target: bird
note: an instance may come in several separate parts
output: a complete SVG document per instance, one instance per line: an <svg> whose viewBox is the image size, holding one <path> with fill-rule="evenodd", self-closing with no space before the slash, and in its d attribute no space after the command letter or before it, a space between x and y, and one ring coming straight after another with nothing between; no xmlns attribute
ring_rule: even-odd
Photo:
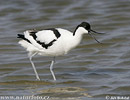
<svg viewBox="0 0 130 100"><path fill-rule="evenodd" d="M18 34L17 33L18 37L16 37L21 39L18 43L28 51L28 56L32 66L36 76L37 81L38 80L40 80L40 78L37 71L35 66L32 60L32 57L36 56L34 55L48 56L53 57L53 61L52 59L50 66L50 71L54 80L56 81L56 77L53 71L53 66L55 62L55 58L58 56L60 56L68 54L68 52L78 46L80 43L84 34L88 34L92 37L99 43L100 43L92 34L92 33L103 34L98 32L97 32L91 29L91 27L89 23L87 22L82 22L75 28L74 32L72 32L62 28L52 28L44 29L39 31L34 29L28 30L25 31L24 34Z"/></svg>

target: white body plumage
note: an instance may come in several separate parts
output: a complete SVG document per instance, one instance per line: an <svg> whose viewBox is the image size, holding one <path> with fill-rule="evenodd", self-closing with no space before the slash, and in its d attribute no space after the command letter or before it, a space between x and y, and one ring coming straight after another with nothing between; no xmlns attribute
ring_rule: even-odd
<svg viewBox="0 0 130 100"><path fill-rule="evenodd" d="M73 34L73 33L67 30L59 28L56 28L56 30L60 33L60 37L58 39L55 35L52 30L45 30L39 31L36 33L35 33L37 37L36 40L31 36L29 31L25 31L24 34L25 38L29 40L32 43L27 42L29 41L24 40L20 40L19 43L20 44L24 47L31 53L37 52L39 55L46 56L58 56L66 54L72 49L76 47L80 42L82 38L83 33L82 32L83 28L79 28L76 32L74 37ZM35 41L37 40L41 42L44 42L46 44L50 43L50 42L55 39L57 41L52 42L54 43L46 49L47 48L44 48L38 43Z"/></svg>

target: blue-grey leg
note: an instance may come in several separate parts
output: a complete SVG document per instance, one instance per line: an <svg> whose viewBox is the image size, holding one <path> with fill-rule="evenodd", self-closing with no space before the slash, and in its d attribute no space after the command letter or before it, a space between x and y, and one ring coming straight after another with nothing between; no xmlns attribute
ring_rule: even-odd
<svg viewBox="0 0 130 100"><path fill-rule="evenodd" d="M32 57L38 53L36 52L34 53L29 55L29 58L33 68L35 73L36 77L37 80L41 80L40 79L35 66L32 60Z"/></svg>
<svg viewBox="0 0 130 100"><path fill-rule="evenodd" d="M53 67L55 60L55 56L52 61L50 66L50 70L54 80L56 80L56 79L55 75L53 71Z"/></svg>

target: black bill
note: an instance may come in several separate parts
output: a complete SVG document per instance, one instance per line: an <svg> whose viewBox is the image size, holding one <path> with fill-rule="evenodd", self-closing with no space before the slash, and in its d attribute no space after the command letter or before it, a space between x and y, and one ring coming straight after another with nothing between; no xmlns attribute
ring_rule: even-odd
<svg viewBox="0 0 130 100"><path fill-rule="evenodd" d="M100 44L102 43L98 41L92 34L92 33L101 34L105 34L103 33L97 32L93 30L90 29L88 33L91 37L97 41L97 43L101 43Z"/></svg>

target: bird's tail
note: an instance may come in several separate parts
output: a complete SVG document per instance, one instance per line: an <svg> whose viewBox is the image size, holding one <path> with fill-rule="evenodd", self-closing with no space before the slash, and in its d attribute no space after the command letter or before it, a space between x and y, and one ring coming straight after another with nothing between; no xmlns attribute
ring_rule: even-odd
<svg viewBox="0 0 130 100"><path fill-rule="evenodd" d="M32 43L27 39L26 39L24 35L20 34L16 34L19 36L16 38L20 38L30 43Z"/></svg>
<svg viewBox="0 0 130 100"><path fill-rule="evenodd" d="M20 34L16 34L19 36L17 38L25 39L24 35Z"/></svg>

